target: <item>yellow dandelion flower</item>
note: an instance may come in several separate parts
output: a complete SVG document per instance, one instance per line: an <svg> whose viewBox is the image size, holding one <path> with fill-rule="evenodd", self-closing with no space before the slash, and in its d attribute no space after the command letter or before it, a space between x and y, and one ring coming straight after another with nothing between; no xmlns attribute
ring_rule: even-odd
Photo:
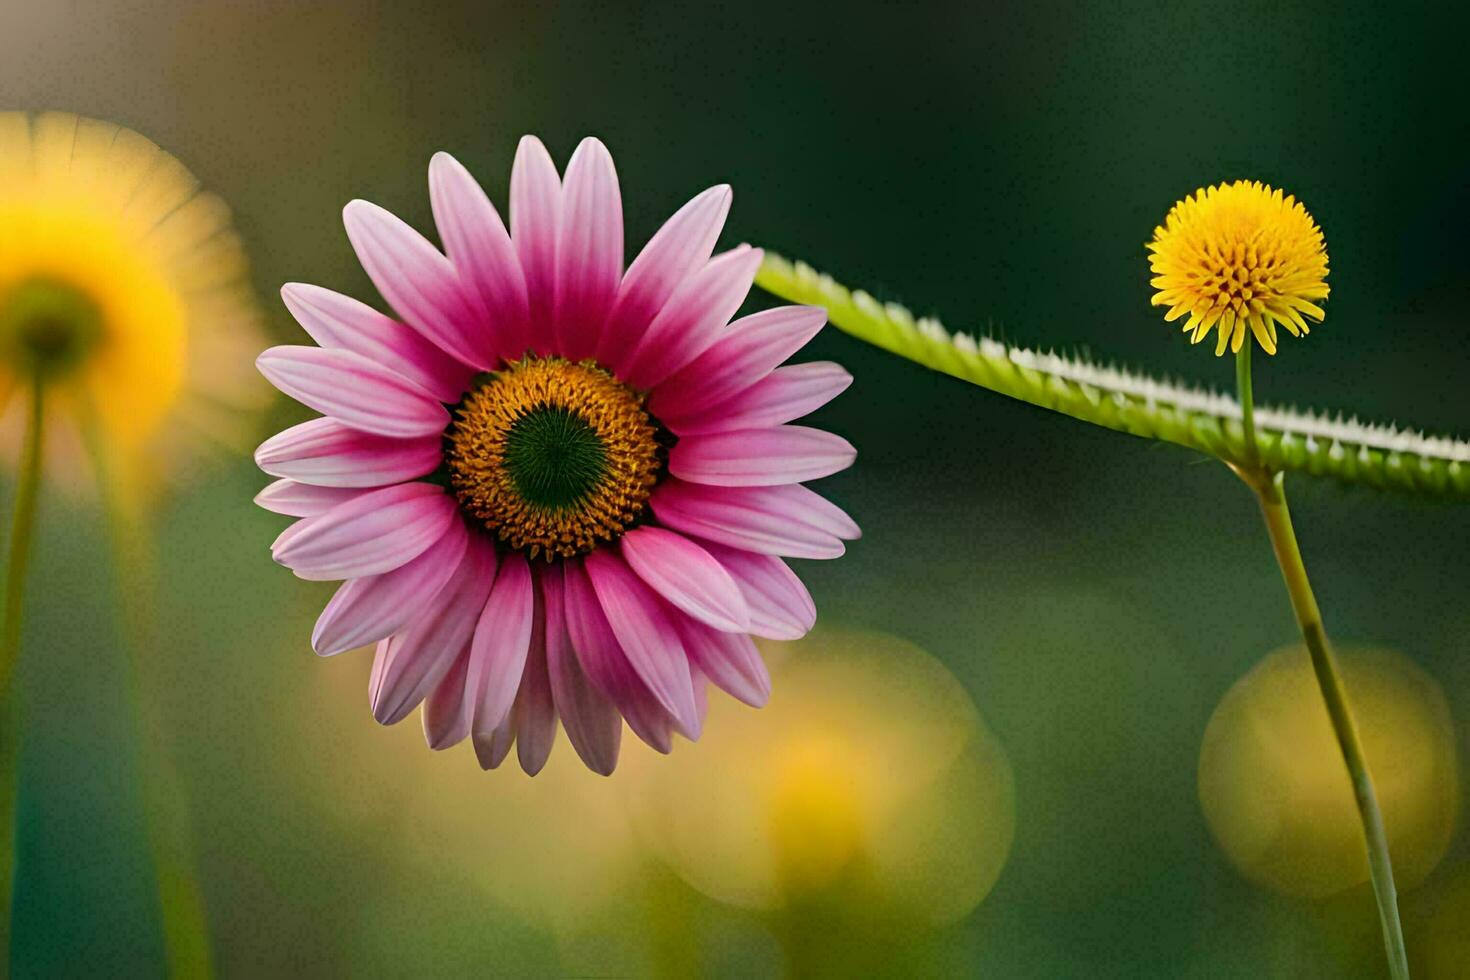
<svg viewBox="0 0 1470 980"><path fill-rule="evenodd" d="M1217 328L1217 357L1229 348L1239 353L1248 330L1267 354L1276 353L1278 325L1296 337L1309 333L1308 319L1319 322L1326 316L1318 302L1328 297L1328 263L1323 234L1304 206L1292 196L1261 182L1240 181L1199 189L1194 195L1176 203L1148 246L1155 293L1151 305L1167 307L1167 323L1189 314L1183 329L1196 344Z"/></svg>
<svg viewBox="0 0 1470 980"><path fill-rule="evenodd" d="M248 282L246 258L224 202L199 190L199 182L182 164L145 137L115 124L64 113L4 112L0 114L0 413L0 453L14 461L26 412L17 408L32 399L11 396L41 388L49 466L76 471L80 431L90 428L112 460L130 476L157 476L189 435L232 445L250 436L239 429L243 411L258 404L262 393L250 364L260 346L258 309Z"/></svg>

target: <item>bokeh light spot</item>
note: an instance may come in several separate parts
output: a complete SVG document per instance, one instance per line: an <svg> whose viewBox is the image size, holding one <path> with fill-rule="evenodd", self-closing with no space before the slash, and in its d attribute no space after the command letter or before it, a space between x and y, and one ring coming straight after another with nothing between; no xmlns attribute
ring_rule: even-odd
<svg viewBox="0 0 1470 980"><path fill-rule="evenodd" d="M1199 796L1211 831L1230 862L1256 884L1288 894L1321 899L1368 881L1368 872L1362 834L1351 787L1304 647L1292 647L1273 652L1236 683L1224 697L1206 727L1199 765ZM1381 649L1340 650L1342 671L1382 810L1398 885L1404 891L1422 882L1446 852L1458 811L1458 772L1454 734L1445 697L1438 684L1403 654Z"/></svg>
<svg viewBox="0 0 1470 980"><path fill-rule="evenodd" d="M629 789L636 823L648 843L687 883L722 903L773 910L795 902L820 901L830 908L849 906L855 916L877 910L901 920L937 924L956 920L971 911L992 889L1009 855L1015 828L1014 787L1009 762L962 685L936 660L910 643L879 633L819 631L804 641L764 650L772 664L773 692L770 704L760 711L715 698L702 741L640 767Z"/></svg>

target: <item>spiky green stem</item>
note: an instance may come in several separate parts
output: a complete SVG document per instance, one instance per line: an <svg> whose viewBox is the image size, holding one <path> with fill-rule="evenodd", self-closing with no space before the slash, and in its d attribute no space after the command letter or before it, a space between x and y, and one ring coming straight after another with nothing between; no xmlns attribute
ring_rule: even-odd
<svg viewBox="0 0 1470 980"><path fill-rule="evenodd" d="M1470 442L1285 408L1254 406L1252 417L1258 450L1253 457L1246 444L1241 405L1229 396L1089 361L1007 345L990 338L948 333L936 319L915 317L900 305L880 303L866 292L849 290L809 267L768 253L756 280L763 288L789 301L824 306L833 325L861 339L920 364L999 393L1097 425L1136 436L1174 443L1237 465L1262 465L1274 471L1296 471L1374 487L1470 501Z"/></svg>

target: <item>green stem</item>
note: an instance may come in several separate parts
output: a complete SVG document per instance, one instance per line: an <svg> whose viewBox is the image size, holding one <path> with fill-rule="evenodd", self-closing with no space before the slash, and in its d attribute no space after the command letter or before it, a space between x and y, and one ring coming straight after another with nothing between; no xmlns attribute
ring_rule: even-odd
<svg viewBox="0 0 1470 980"><path fill-rule="evenodd" d="M643 870L644 907L652 911L648 918L651 941L651 961L649 975L658 978L683 978L701 975L700 951L695 920L696 903L689 887L667 868L651 862Z"/></svg>
<svg viewBox="0 0 1470 980"><path fill-rule="evenodd" d="M21 458L12 523L4 594L3 623L0 627L0 702L7 696L20 647L23 596L33 537L42 465L44 430L44 389L38 378L33 385L30 412Z"/></svg>
<svg viewBox="0 0 1470 980"><path fill-rule="evenodd" d="M1364 833L1372 886L1377 903L1391 975L1397 980L1407 980L1409 973L1386 834L1376 795L1357 729L1300 552L1285 497L1283 475L1278 474L1256 487L1261 509L1296 617L1310 654L1312 665L1349 775Z"/></svg>
<svg viewBox="0 0 1470 980"><path fill-rule="evenodd" d="M1237 354L1236 365L1238 396L1241 408L1246 460L1252 465L1257 465L1260 459L1255 427L1251 375L1251 354L1253 343L1248 339Z"/></svg>
<svg viewBox="0 0 1470 980"><path fill-rule="evenodd" d="M1409 973L1386 832L1358 732L1297 541L1284 490L1284 474L1264 468L1231 467L1255 491L1277 561L1300 630L1309 651L1311 662L1342 757L1348 770L1364 835L1372 886L1378 909L1390 973L1394 980L1408 980ZM1237 380L1245 439L1251 458L1258 459L1254 429L1248 341L1237 357Z"/></svg>
<svg viewBox="0 0 1470 980"><path fill-rule="evenodd" d="M3 620L0 624L0 977L9 974L16 835L15 810L18 785L19 742L21 727L10 684L19 657L25 582L32 548L43 461L45 412L44 389L39 376L33 381L30 411L21 456L7 562L3 606Z"/></svg>
<svg viewBox="0 0 1470 980"><path fill-rule="evenodd" d="M138 738L138 764L150 855L153 866L169 978L210 978L213 972L211 946L203 895L195 869L191 845L192 819L174 759L165 721L156 702L145 690L149 653L158 649L153 630L157 593L152 548L140 515L127 505L94 413L85 413L83 431L96 467L98 485L110 534L114 583L122 620L125 678Z"/></svg>
<svg viewBox="0 0 1470 980"><path fill-rule="evenodd" d="M824 306L834 327L891 353L988 390L1095 425L1136 436L1183 446L1236 466L1300 472L1380 489L1393 489L1463 501L1470 500L1470 439L1430 437L1412 431L1276 406L1255 409L1252 423L1259 435L1257 458L1248 458L1238 424L1237 404L1210 391L1091 360L1012 346L989 337L950 333L933 317L917 317L897 304L883 303L861 290L852 291L803 263L792 263L768 251L755 282L788 302Z"/></svg>

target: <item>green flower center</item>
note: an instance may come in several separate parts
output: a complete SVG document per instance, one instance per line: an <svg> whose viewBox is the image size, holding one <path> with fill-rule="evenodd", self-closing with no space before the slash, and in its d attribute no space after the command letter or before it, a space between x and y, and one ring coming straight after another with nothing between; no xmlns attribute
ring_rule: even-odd
<svg viewBox="0 0 1470 980"><path fill-rule="evenodd" d="M98 345L103 335L103 317L97 305L78 289L49 278L33 277L0 291L0 355L27 374L61 374L73 369Z"/></svg>
<svg viewBox="0 0 1470 980"><path fill-rule="evenodd" d="M606 450L600 437L585 420L561 407L542 407L520 417L511 426L505 440L504 465L521 496L529 503L553 509L564 509L579 505L598 484L606 471Z"/></svg>
<svg viewBox="0 0 1470 980"><path fill-rule="evenodd" d="M584 554L617 538L639 521L664 462L656 424L643 408L643 397L591 361L573 363L560 358L529 356L484 376L455 408L454 419L445 434L445 462L449 484L467 515L478 520L508 547L551 560Z"/></svg>

